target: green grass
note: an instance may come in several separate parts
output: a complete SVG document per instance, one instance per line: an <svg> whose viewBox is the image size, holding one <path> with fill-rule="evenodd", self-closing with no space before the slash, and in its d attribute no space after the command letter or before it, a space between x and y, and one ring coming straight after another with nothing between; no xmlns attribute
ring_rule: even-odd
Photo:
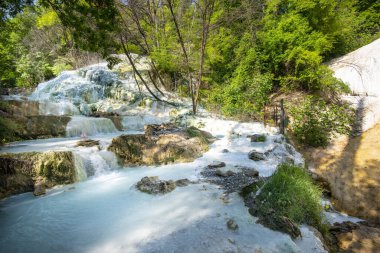
<svg viewBox="0 0 380 253"><path fill-rule="evenodd" d="M265 214L270 212L270 210L275 210L275 216L279 217L284 216L299 224L305 223L317 228L323 234L327 232L326 224L324 226L323 208L320 204L320 199L322 194L322 190L318 186L314 185L310 176L305 169L289 164L283 164L278 167L278 169L262 188L261 192L257 197L257 203L261 203L257 208L259 213Z"/></svg>
<svg viewBox="0 0 380 253"><path fill-rule="evenodd" d="M257 142L265 142L266 140L266 136L264 135L262 135L258 137L256 141Z"/></svg>

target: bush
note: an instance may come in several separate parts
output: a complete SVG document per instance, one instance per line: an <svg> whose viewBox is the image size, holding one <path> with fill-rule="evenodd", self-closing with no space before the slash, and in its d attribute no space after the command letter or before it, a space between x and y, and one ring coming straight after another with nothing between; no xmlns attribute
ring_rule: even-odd
<svg viewBox="0 0 380 253"><path fill-rule="evenodd" d="M307 224L315 227L322 232L325 232L325 229L323 213L323 208L320 204L320 202L322 191L319 187L313 184L311 177L306 170L297 166L288 164L281 164L271 178L265 183L256 199L256 203L260 203L257 208L257 213L265 215L274 210L274 217L286 217L298 224L306 223Z"/></svg>
<svg viewBox="0 0 380 253"><path fill-rule="evenodd" d="M313 147L326 146L330 140L336 133L345 134L349 133L353 122L354 116L353 111L345 105L333 104L328 104L324 101L311 96L308 96L302 104L298 106L295 106L290 109L290 113L292 118L291 130L296 140L301 144L305 144Z"/></svg>

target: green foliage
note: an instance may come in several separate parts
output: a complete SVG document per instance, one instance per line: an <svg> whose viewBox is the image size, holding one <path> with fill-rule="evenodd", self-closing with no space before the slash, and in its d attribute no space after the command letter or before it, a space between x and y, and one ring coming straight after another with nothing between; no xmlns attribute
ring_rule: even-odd
<svg viewBox="0 0 380 253"><path fill-rule="evenodd" d="M322 195L322 191L318 186L314 185L310 176L306 170L298 166L287 164L281 164L276 171L263 186L257 198L257 203L261 203L258 207L258 212L265 215L274 210L275 216L279 217L284 216L299 224L305 223L317 228L321 231L325 231L323 212L323 208L320 204L320 200Z"/></svg>
<svg viewBox="0 0 380 253"><path fill-rule="evenodd" d="M325 146L329 143L330 140L336 133L345 134L349 133L354 117L352 110L345 105L333 104L328 104L323 100L308 96L302 104L291 108L290 111L292 118L291 130L298 142L302 144L314 147Z"/></svg>

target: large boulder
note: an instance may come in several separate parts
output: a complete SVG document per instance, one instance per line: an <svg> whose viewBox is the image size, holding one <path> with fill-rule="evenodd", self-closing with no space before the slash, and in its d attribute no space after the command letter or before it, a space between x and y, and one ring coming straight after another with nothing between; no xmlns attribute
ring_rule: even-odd
<svg viewBox="0 0 380 253"><path fill-rule="evenodd" d="M178 162L190 162L201 156L204 152L208 150L208 146L213 140L210 134L193 127L185 129L175 127L175 126L163 124L164 125L150 125L145 128L145 134L133 135L122 135L113 139L111 144L108 149L116 154L121 165L126 166L164 164Z"/></svg>
<svg viewBox="0 0 380 253"><path fill-rule="evenodd" d="M0 198L15 194L32 191L34 191L36 195L40 195L44 193L45 189L56 185L72 183L77 180L74 158L72 152L56 151L49 151L51 152L39 153L34 152L30 153L6 154L0 154Z"/></svg>
<svg viewBox="0 0 380 253"><path fill-rule="evenodd" d="M158 176L154 176L150 177L145 177L140 180L136 185L137 189L143 192L150 194L164 194L168 193L172 191L176 188L176 184L175 182L171 180L166 181L164 180L160 180Z"/></svg>

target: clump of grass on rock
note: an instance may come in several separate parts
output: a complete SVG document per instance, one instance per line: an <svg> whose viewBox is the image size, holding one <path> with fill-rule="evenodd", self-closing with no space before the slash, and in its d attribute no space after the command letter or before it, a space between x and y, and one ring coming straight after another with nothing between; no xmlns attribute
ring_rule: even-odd
<svg viewBox="0 0 380 253"><path fill-rule="evenodd" d="M258 217L260 223L272 229L281 231L289 234L294 238L300 235L297 224L307 224L316 228L324 234L327 230L326 226L323 221L323 208L320 204L320 199L323 191L317 186L313 184L311 177L305 169L291 164L281 164L276 172L267 181L262 187L257 194L248 195L246 198L255 197L254 201L249 205L251 214Z"/></svg>

